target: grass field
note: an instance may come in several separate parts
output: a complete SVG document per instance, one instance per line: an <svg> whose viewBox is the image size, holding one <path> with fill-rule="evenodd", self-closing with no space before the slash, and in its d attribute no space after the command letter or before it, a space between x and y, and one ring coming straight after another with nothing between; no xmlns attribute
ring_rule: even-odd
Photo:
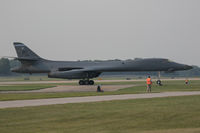
<svg viewBox="0 0 200 133"><path fill-rule="evenodd" d="M171 80L173 81L163 81L163 86L158 86L155 82L152 86L152 91L155 92L173 91L200 91L200 80L195 80L189 81L191 82L187 85L185 85L183 80L173 80L175 81ZM147 85L143 82L137 82L138 86L133 87L124 89L120 91L134 91L134 93L138 93L145 92L146 86Z"/></svg>
<svg viewBox="0 0 200 133"><path fill-rule="evenodd" d="M9 85L1 86L0 84L0 91L22 91L37 90L47 88L54 87L57 85L43 84L22 84L20 85Z"/></svg>
<svg viewBox="0 0 200 133"><path fill-rule="evenodd" d="M148 99L126 100L119 101L99 102L90 103L72 104L54 105L48 106L28 107L20 108L0 109L0 133L10 133L12 132L17 133L70 133L131 133L135 132L140 133L158 133L162 132L171 133L175 133L179 132L188 133L194 132L195 133L200 132L200 96L185 96L183 97L178 97L158 98Z"/></svg>
<svg viewBox="0 0 200 133"><path fill-rule="evenodd" d="M23 75L25 76L15 76L11 77L13 76L4 77L0 77L0 82L4 82L19 81L42 81L40 80L45 81L50 81L54 80L58 81L63 79L51 78L46 77L48 76L41 76L37 75L33 76L27 75ZM29 80L24 80L25 78L29 78Z"/></svg>
<svg viewBox="0 0 200 133"><path fill-rule="evenodd" d="M141 81L137 81L133 82L107 82L109 83L103 82L99 84L105 85L110 84L108 85L125 84L135 84L138 86L122 89L117 91L100 93L94 92L73 92L45 93L28 93L10 94L0 94L0 101L11 100L15 100L32 99L36 99L53 98L72 97L82 96L86 96L105 95L110 95L125 94L144 93L146 92L146 87L145 82ZM157 93L157 92L174 91L200 91L200 81L198 80L193 80L195 81L190 81L190 84L185 86L184 81L163 81L164 86L159 86L154 83L152 88L152 92ZM27 89L31 90L44 88L48 87L52 87L58 85L68 85L72 83L62 83L60 84L33 84L6 86L0 86L0 90L29 90Z"/></svg>

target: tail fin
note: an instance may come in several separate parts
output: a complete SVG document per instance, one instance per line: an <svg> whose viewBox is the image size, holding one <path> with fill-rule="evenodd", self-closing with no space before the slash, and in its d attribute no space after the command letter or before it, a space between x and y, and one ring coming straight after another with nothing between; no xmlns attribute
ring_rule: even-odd
<svg viewBox="0 0 200 133"><path fill-rule="evenodd" d="M31 50L26 46L22 43L16 42L14 42L14 44L19 61L20 59L25 60L37 60L42 58L40 57Z"/></svg>

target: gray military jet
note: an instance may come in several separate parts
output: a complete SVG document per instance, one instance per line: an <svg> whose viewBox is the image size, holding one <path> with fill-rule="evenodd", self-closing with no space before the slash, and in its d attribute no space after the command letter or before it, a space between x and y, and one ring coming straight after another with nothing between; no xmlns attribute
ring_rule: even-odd
<svg viewBox="0 0 200 133"><path fill-rule="evenodd" d="M81 79L79 82L80 85L93 85L94 81L89 79L91 79L97 77L103 72L109 72L142 71L165 71L170 72L182 70L187 70L192 69L192 67L187 65L176 63L171 61L167 59L155 58L144 59L126 60L119 60L97 61L53 61L44 59L39 56L22 43L17 42L13 42L17 53L18 58L14 58L21 62L21 66L17 68L14 68L10 71L14 72L23 73L47 73L49 78L53 78L74 79Z"/></svg>

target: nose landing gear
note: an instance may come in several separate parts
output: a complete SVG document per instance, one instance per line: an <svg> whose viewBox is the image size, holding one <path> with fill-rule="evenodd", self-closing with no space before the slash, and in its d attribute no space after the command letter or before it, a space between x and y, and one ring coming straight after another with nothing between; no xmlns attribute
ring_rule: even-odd
<svg viewBox="0 0 200 133"><path fill-rule="evenodd" d="M92 80L80 80L79 83L79 85L94 85L94 81Z"/></svg>

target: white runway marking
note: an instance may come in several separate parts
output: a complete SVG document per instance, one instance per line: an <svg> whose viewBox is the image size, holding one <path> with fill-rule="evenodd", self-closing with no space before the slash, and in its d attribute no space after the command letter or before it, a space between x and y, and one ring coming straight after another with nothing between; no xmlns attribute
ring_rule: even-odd
<svg viewBox="0 0 200 133"><path fill-rule="evenodd" d="M120 100L135 99L152 98L164 97L179 96L199 95L200 95L200 91L193 91L191 92L171 92L155 93L137 94L132 94L118 95L114 95L96 96L79 97L63 98L57 98L45 99L29 100L25 100L7 101L1 101L0 104L0 108L9 108L20 107L35 106L50 105L59 104L76 103L93 102L107 101L116 100Z"/></svg>

